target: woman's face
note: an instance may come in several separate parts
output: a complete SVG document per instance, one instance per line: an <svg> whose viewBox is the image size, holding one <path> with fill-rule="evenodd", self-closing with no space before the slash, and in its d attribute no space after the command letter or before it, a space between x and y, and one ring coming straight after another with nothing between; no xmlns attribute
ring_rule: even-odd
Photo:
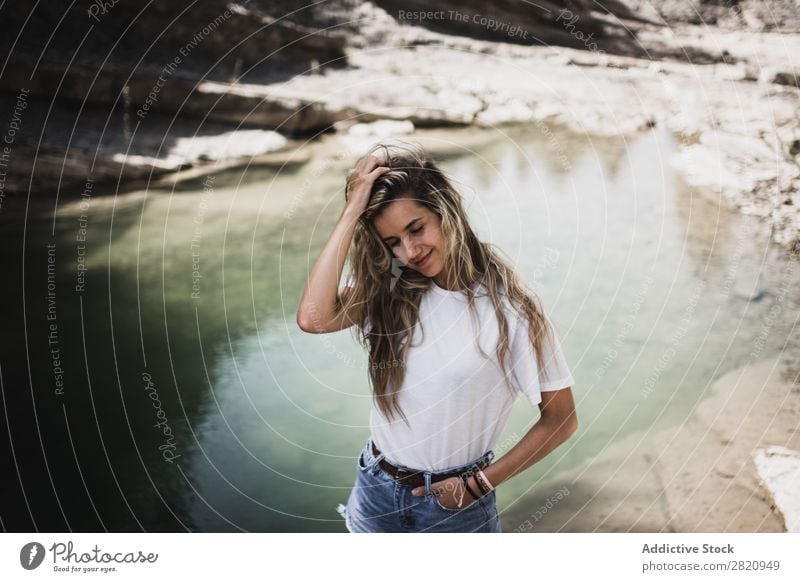
<svg viewBox="0 0 800 582"><path fill-rule="evenodd" d="M373 222L381 238L390 249L394 256L405 265L430 278L434 278L443 288L444 286L437 276L443 273L444 261L444 244L440 228L440 217L426 207L411 199L401 198L390 202Z"/></svg>

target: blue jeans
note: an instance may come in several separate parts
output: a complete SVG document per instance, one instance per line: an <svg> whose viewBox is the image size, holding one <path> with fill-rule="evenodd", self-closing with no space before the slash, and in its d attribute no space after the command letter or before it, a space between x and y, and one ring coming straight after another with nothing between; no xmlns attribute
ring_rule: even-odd
<svg viewBox="0 0 800 582"><path fill-rule="evenodd" d="M381 532L482 532L501 533L494 490L460 510L443 507L431 490L431 471L424 471L425 496L413 496L410 491L414 488L399 483L379 466L379 462L383 457L383 452L377 456L373 455L370 436L366 442L357 461L355 485L351 491L346 505L339 504L337 511L344 517L347 530L352 533ZM465 471L481 460L492 460L495 454L491 450L480 458L466 465L448 468L437 472ZM464 504L472 498L465 493ZM415 470L401 465L402 470Z"/></svg>

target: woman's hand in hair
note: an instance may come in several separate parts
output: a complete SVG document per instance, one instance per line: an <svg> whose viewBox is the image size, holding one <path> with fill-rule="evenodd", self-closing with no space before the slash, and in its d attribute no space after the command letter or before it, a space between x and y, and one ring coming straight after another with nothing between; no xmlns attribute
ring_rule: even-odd
<svg viewBox="0 0 800 582"><path fill-rule="evenodd" d="M359 160L355 168L348 173L345 192L346 206L360 215L366 209L374 182L379 176L392 169L390 167L381 165L381 161L375 156L369 155Z"/></svg>

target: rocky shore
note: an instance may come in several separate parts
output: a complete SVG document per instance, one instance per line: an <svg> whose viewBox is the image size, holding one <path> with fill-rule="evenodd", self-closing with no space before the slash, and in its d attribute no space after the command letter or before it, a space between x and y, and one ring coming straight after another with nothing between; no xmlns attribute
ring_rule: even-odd
<svg viewBox="0 0 800 582"><path fill-rule="evenodd" d="M664 2L656 8L650 3L629 0L610 3L608 13L596 13L586 2L544 2L542 14L515 15L506 2L460 4L460 11L443 5L440 18L422 17L412 1L401 15L397 3L331 2L324 13L307 13L304 25L297 18L279 19L283 3L211 3L194 20L208 23L193 37L207 58L231 46L223 41L227 32L236 31L234 38L272 26L270 37L248 36L237 57L203 71L174 60L193 46L188 24L167 33L184 44L170 51L161 46L164 66L142 63L127 74L106 65L102 72L43 61L32 79L14 54L0 85L8 112L25 89L29 102L13 152L14 162L3 186L3 195L50 191L59 184L78 187L91 175L92 180L118 182L122 191L190 169L188 176L246 164L281 165L292 158L298 144L323 132L346 135L355 124L389 119L413 123L413 127L490 126L530 122L533 131L553 123L587 135L629 135L656 126L668 127L680 140L680 149L669 160L689 185L739 211L758 216L777 244L800 251L800 24L790 2ZM94 28L107 33L111 22L128 16L117 6ZM40 100L59 94L65 105L48 111ZM257 58L258 47L276 49L274 62Z"/></svg>
<svg viewBox="0 0 800 582"><path fill-rule="evenodd" d="M444 18L422 17L410 2L401 16L398 2L331 2L326 13L310 13L305 21L278 18L284 3L210 3L199 16L195 38L208 62L231 43L224 41L228 32L273 30L269 36L250 36L236 58L224 58L225 68L193 69L168 57L185 53L193 28L186 25L171 33L178 44L161 50L160 67L151 62L117 74L44 62L32 78L14 57L1 82L7 112L24 88L35 101L58 94L65 104L55 109L29 104L12 154L15 163L4 184L4 196L84 184L87 179L115 182L124 190L137 180L165 179L179 172L190 176L246 164L279 165L294 158L297 145L324 132L343 136L364 131L360 124L388 120L411 122L413 128L467 126L490 127L510 123L532 123L532 132L553 123L587 135L629 135L657 126L666 127L680 139L680 149L668 160L689 185L739 211L759 217L777 245L800 251L800 18L787 2L664 2L657 6L635 0L619 0L599 14L586 2L544 2L542 14L515 13L511 3L500 2L489 12L474 2L440 8ZM281 56L272 67L258 57L258 47L273 47ZM116 6L95 29L107 33L111 20L127 16ZM371 131L376 139L395 130Z"/></svg>

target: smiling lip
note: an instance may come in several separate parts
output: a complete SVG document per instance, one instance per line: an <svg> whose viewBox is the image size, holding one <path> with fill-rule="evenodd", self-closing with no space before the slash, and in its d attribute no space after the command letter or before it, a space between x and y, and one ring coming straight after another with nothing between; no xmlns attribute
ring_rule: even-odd
<svg viewBox="0 0 800 582"><path fill-rule="evenodd" d="M425 265L428 261L433 251L430 251L425 257L425 258L420 261L419 261L414 264L418 267L421 267Z"/></svg>

